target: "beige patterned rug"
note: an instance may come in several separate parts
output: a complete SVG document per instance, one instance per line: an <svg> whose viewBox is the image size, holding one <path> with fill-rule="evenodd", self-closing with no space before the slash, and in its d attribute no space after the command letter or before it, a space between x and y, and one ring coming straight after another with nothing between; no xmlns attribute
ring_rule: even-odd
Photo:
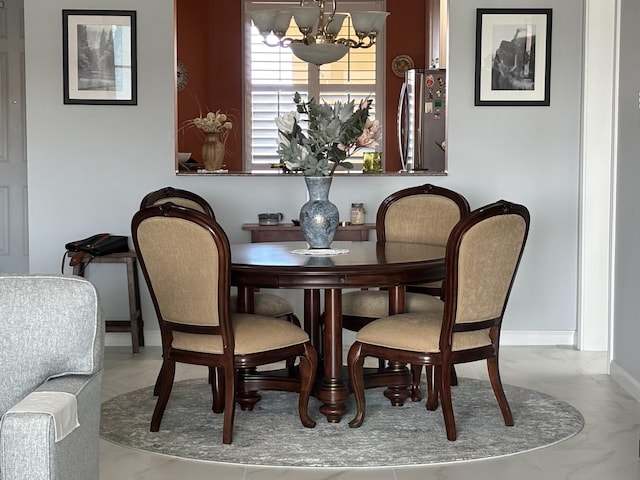
<svg viewBox="0 0 640 480"><path fill-rule="evenodd" d="M402 407L392 407L379 389L367 390L367 413L363 427L350 429L348 423L355 411L352 401L347 405L348 413L339 424L329 424L318 410L320 403L312 397L309 411L318 424L314 429L303 428L297 415L297 393L262 392L262 399L252 412L243 412L236 406L233 445L222 445L222 416L211 412L211 390L205 379L189 380L175 383L159 432L149 432L150 419L155 403L152 386L114 397L103 404L101 434L103 439L128 447L171 456L232 464L304 467L371 467L437 464L511 455L544 447L566 440L579 432L584 424L583 417L575 408L553 397L533 390L505 385L505 391L513 413L515 426L505 427L489 382L460 377L459 386L452 388L458 438L455 442L447 441L441 409L428 412L423 402L415 403L409 401Z"/></svg>

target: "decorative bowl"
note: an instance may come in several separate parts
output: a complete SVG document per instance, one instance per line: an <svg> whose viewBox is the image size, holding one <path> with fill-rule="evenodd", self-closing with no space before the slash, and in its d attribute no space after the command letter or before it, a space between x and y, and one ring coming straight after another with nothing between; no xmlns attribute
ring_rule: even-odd
<svg viewBox="0 0 640 480"><path fill-rule="evenodd" d="M282 221L283 217L283 213L261 213L258 215L259 221L259 225L265 226L268 225L278 225Z"/></svg>
<svg viewBox="0 0 640 480"><path fill-rule="evenodd" d="M178 153L178 159L180 162L184 162L188 161L191 157L191 153L179 152Z"/></svg>

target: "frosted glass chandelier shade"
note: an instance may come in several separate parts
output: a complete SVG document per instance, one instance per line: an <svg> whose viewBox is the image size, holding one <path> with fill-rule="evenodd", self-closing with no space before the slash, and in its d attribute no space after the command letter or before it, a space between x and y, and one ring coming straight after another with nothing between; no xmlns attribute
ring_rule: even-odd
<svg viewBox="0 0 640 480"><path fill-rule="evenodd" d="M346 55L349 49L346 45L336 44L322 44L318 43L314 44L306 45L302 43L292 43L290 47L294 55L305 62L317 65L321 65L336 62Z"/></svg>
<svg viewBox="0 0 640 480"><path fill-rule="evenodd" d="M290 47L295 56L306 62L319 66L323 64L335 62L343 57L350 48L369 48L375 44L377 36L384 27L388 12L368 11L352 11L350 14L356 37L346 38L337 38L347 14L343 13L336 13L336 0L300 0L300 6L287 10L256 10L249 12L249 16L260 33L264 38L264 43L270 46ZM302 38L287 37L287 32L293 16ZM331 3L331 11L325 11L325 4Z"/></svg>
<svg viewBox="0 0 640 480"><path fill-rule="evenodd" d="M389 14L388 12L366 11L352 11L351 16L354 28L357 33L362 33L367 34L371 32L378 33L383 28L386 18Z"/></svg>
<svg viewBox="0 0 640 480"><path fill-rule="evenodd" d="M306 6L304 7L296 7L292 9L294 18L297 25L299 29L311 29L317 24L320 12L319 8L316 6Z"/></svg>

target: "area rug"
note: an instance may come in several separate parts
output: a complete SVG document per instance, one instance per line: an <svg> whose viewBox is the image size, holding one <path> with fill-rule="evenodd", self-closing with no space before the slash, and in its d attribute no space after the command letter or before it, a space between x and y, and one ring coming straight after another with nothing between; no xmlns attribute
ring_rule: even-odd
<svg viewBox="0 0 640 480"><path fill-rule="evenodd" d="M150 419L156 400L150 387L123 394L102 404L101 437L109 441L124 446L165 455L215 462L259 466L322 467L370 467L438 464L473 460L510 455L549 446L572 437L582 429L584 421L579 411L554 397L529 389L505 385L505 391L513 413L515 426L505 426L489 382L460 377L458 386L452 391L458 438L454 443L447 440L441 409L431 412L426 410L424 402L407 401L403 407L392 407L379 388L366 391L367 409L364 424L358 429L349 428L348 423L355 410L352 399L347 405L348 412L340 423L330 425L319 412L320 402L312 397L310 404L311 416L318 422L314 429L303 428L297 413L297 393L261 392L262 399L251 412L236 409L233 444L222 445L222 416L211 411L211 390L205 379L185 380L175 384L158 433L149 431Z"/></svg>

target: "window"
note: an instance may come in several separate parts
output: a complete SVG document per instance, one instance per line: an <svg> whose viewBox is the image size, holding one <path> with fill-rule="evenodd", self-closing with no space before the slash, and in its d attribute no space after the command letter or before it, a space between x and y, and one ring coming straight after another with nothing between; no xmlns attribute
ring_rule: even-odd
<svg viewBox="0 0 640 480"><path fill-rule="evenodd" d="M246 135L244 148L246 161L245 169L254 173L274 173L270 165L279 163L277 152L277 130L274 120L279 114L294 110L293 95L298 92L305 98L312 97L327 102L359 100L368 97L374 99L371 114L382 121L384 104L383 55L384 36L382 32L378 37L377 44L370 48L350 49L344 58L335 63L323 65L318 69L315 65L307 64L293 55L289 48L273 47L264 44L262 37L246 15L246 11L271 8L278 9L299 5L299 1L275 1L245 0L245 23L247 30L245 38L245 99L244 114ZM341 0L337 7L342 12L357 10L384 10L384 0ZM355 36L349 17L346 17L339 38ZM351 158L355 171L362 171L362 150ZM293 38L301 38L293 19L288 33Z"/></svg>

